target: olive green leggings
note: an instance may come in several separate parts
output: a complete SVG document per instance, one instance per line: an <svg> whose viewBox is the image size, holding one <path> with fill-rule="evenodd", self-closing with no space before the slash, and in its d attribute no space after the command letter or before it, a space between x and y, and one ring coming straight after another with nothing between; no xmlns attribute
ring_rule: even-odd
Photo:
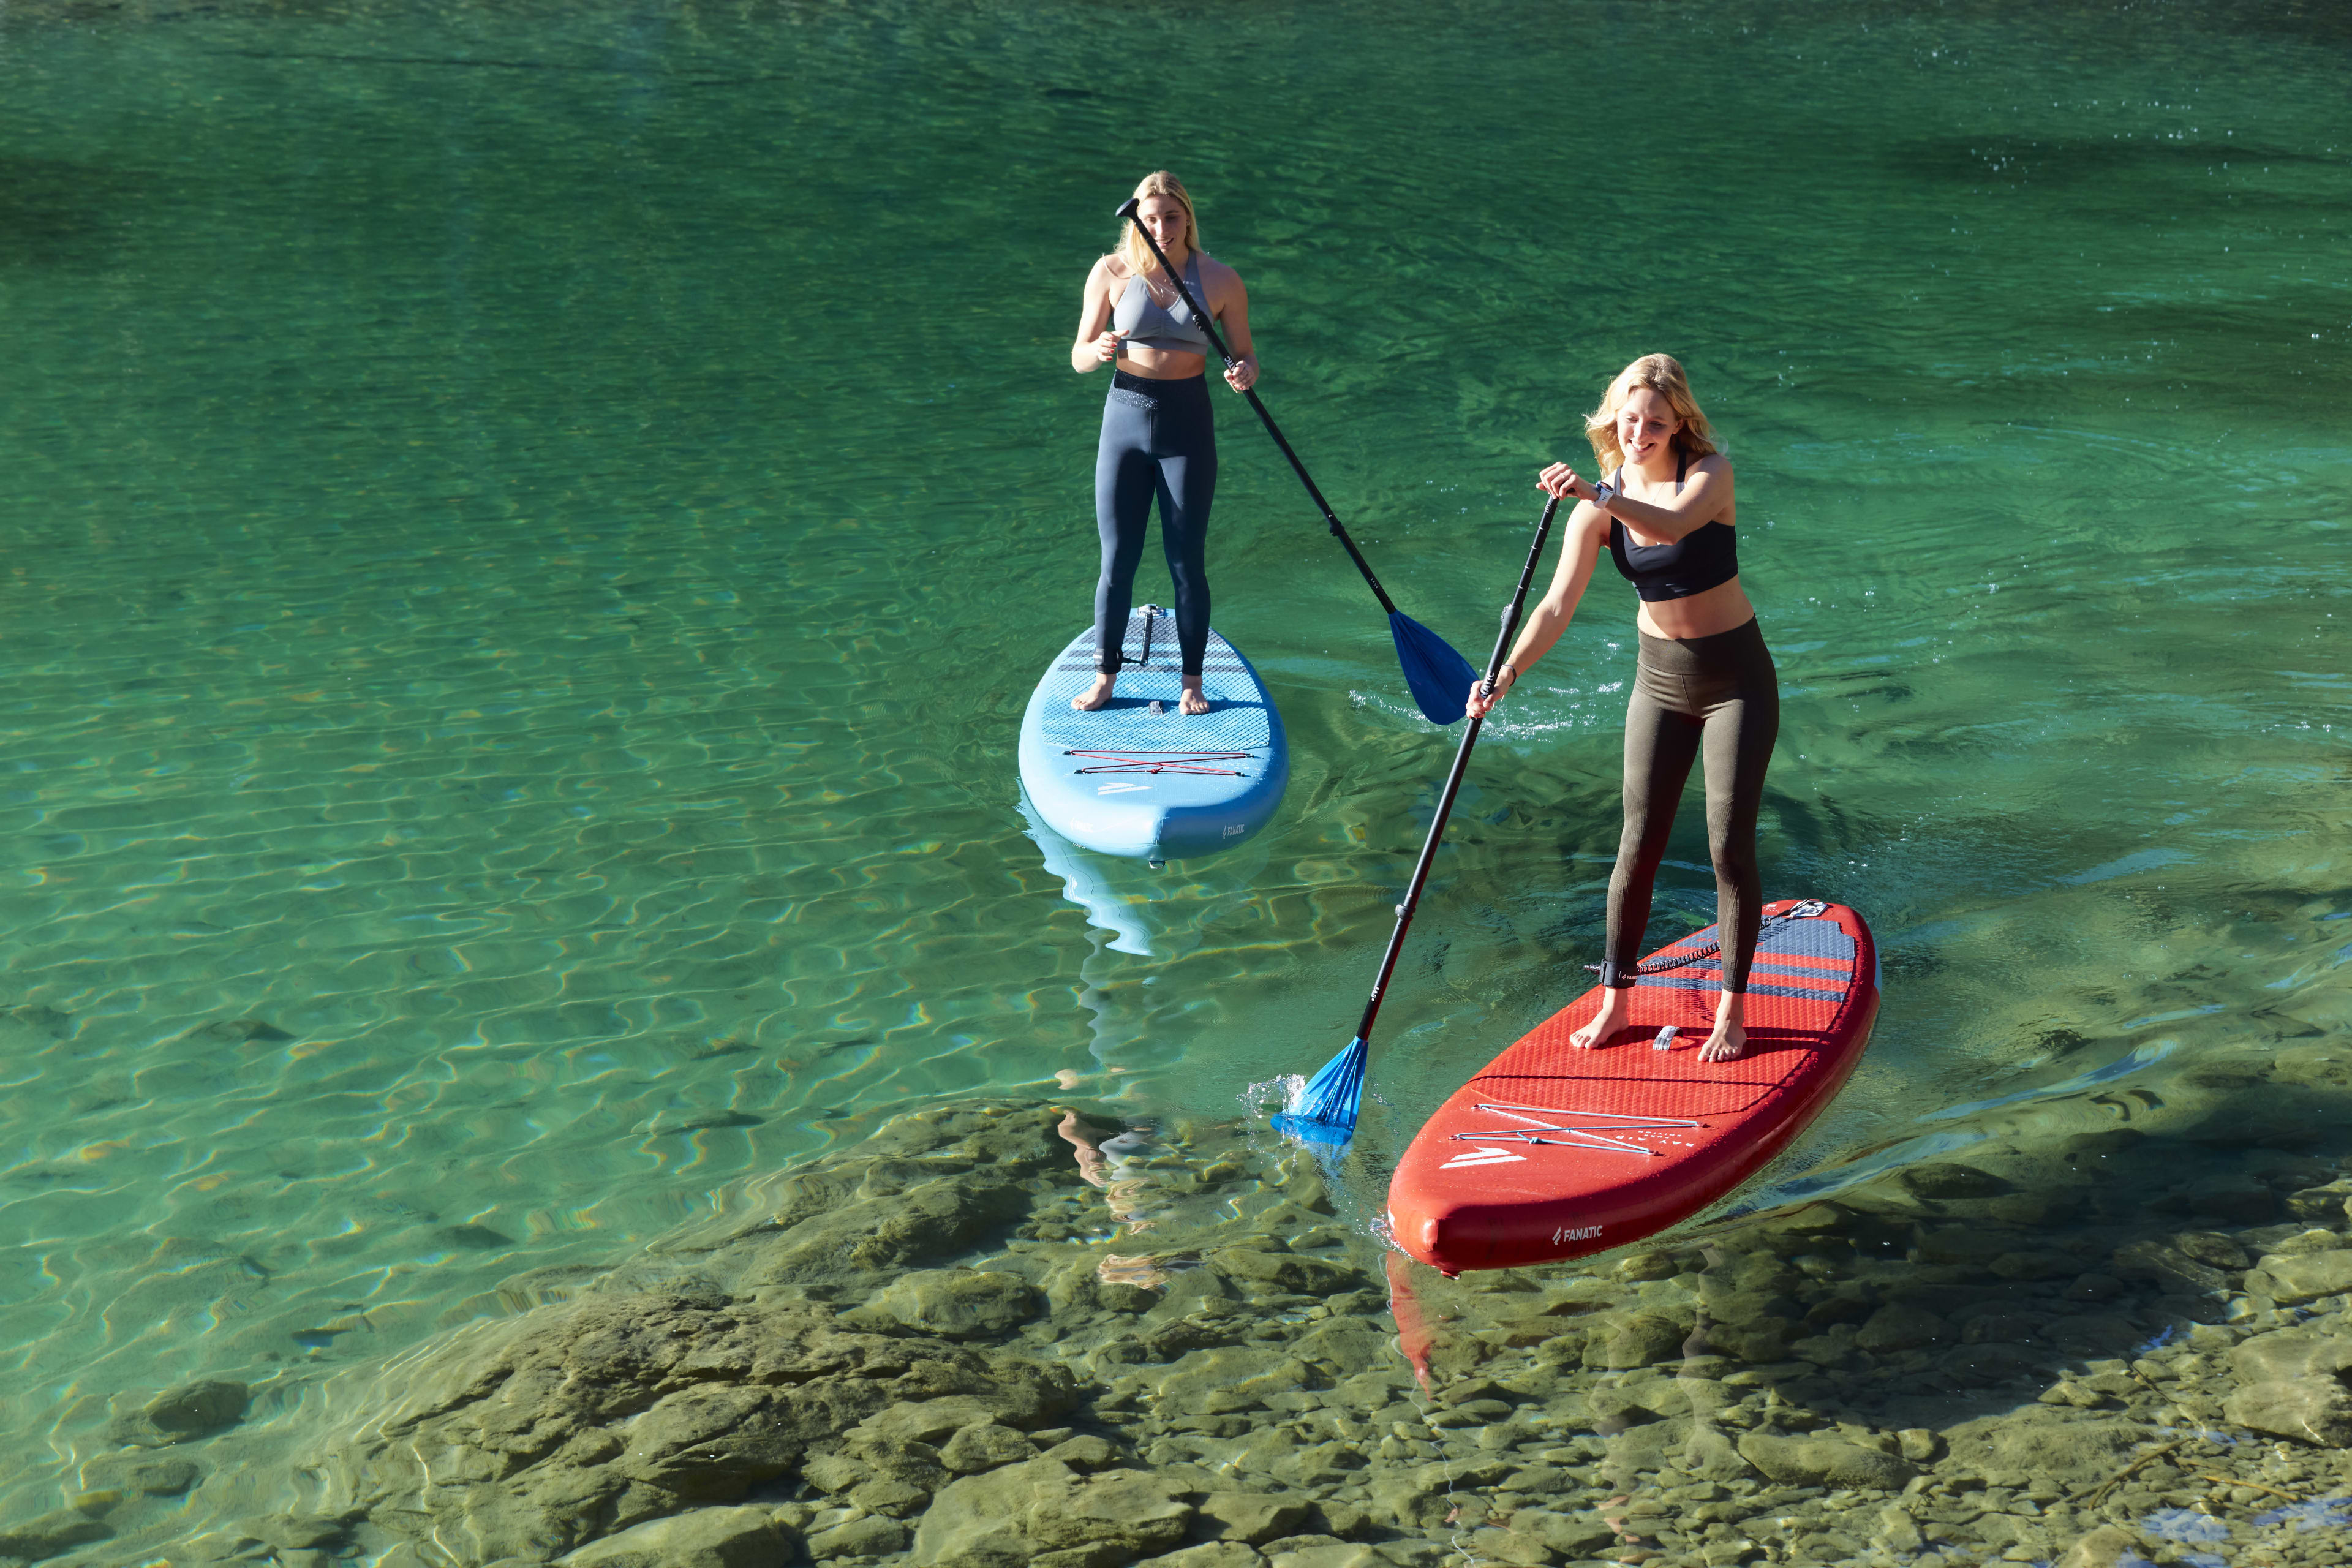
<svg viewBox="0 0 2352 1568"><path fill-rule="evenodd" d="M1654 881L1692 764L1704 754L1707 824L1717 898L1717 926L1722 946L1722 991L1743 994L1760 925L1762 898L1755 839L1765 776L1777 734L1779 714L1776 669L1753 619L1734 630L1694 639L1662 639L1643 633L1626 723L1623 783L1624 823L1608 895L1606 986L1632 986L1650 913Z"/></svg>

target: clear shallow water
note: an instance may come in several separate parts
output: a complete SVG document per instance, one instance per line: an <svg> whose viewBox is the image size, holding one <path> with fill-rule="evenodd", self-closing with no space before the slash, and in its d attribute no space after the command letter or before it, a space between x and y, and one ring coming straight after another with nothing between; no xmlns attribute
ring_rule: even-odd
<svg viewBox="0 0 2352 1568"><path fill-rule="evenodd" d="M1276 684L1297 756L1283 818L1237 861L1108 875L1155 905L1147 955L1111 948L1046 870L1013 804L1013 734L1033 677L1086 615L1097 382L1061 368L1077 284L1131 178L1164 163L1192 184L1209 244L1249 278L1273 409L1407 610L1478 654L1535 515L1529 479L1624 360L1662 346L1682 356L1740 467L1748 574L1787 693L1763 847L1770 889L1855 902L1886 944L1889 996L1870 1063L1799 1155L1810 1175L2053 1121L2200 1106L2184 1067L2345 1017L2342 827L2347 379L2340 23L2302 7L1865 10L1800 24L1775 8L1191 11L472 9L389 5L275 14L13 7L0 26L0 469L7 552L0 1230L5 1513L47 1510L115 1396L199 1375L299 1380L488 1311L707 1209L727 1184L835 1144L926 1097L1080 1080L1157 1111L1217 1111L1272 1065L1307 1070L1345 1042L1454 741L1411 716L1378 615L1274 454L1228 404L1214 553L1220 624ZM1380 1035L1361 1183L1464 1073L1582 986L1615 831L1615 741L1632 600L1609 583L1485 746ZM1678 840L1660 922L1712 907L1696 816Z"/></svg>

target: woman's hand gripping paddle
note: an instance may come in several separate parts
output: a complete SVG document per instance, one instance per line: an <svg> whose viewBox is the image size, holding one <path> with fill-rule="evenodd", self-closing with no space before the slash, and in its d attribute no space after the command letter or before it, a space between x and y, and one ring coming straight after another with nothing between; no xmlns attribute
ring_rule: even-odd
<svg viewBox="0 0 2352 1568"><path fill-rule="evenodd" d="M1304 1085L1273 1123L1276 1129L1309 1144L1343 1149L1357 1125L1372 1025L1394 969L1484 721L1484 715L1470 718L1403 900L1396 906L1397 921L1354 1038ZM1514 595L1502 613L1500 631L1480 687L1482 695L1491 695L1517 629L1528 594L1560 501L1553 497L1545 505Z"/></svg>
<svg viewBox="0 0 2352 1568"><path fill-rule="evenodd" d="M1245 389L1243 394L1286 459L1385 611L1402 670L1418 708L1431 722L1444 725L1465 717L1464 695L1475 674L1466 659L1433 631L1398 611L1357 546L1307 473L1254 389ZM1229 370L1239 363L1228 352L1208 312L1196 301L1138 215L1139 199L1131 198L1118 207L1118 216L1133 223Z"/></svg>

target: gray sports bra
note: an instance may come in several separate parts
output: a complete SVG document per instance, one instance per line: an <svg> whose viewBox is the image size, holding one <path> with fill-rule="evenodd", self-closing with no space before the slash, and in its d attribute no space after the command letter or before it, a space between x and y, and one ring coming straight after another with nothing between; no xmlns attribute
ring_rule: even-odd
<svg viewBox="0 0 2352 1568"><path fill-rule="evenodd" d="M1112 326L1127 334L1127 341L1162 351L1210 354L1208 336L1181 296L1167 309L1160 305L1142 279L1131 277L1114 310ZM1203 291L1199 271L1199 252L1188 258L1184 282L1194 299L1202 299Z"/></svg>

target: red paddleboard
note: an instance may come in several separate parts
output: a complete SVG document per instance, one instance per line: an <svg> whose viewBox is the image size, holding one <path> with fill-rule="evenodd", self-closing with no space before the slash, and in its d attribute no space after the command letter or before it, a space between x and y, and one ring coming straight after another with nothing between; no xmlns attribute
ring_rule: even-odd
<svg viewBox="0 0 2352 1568"><path fill-rule="evenodd" d="M1736 1188L1780 1152L1835 1096L1864 1052L1878 1007L1877 953L1866 923L1853 909L1813 900L1769 903L1748 986L1746 1054L1737 1061L1702 1064L1697 1051L1710 1032L1721 976L1710 926L1645 959L1631 999L1631 1024L1594 1051L1572 1047L1570 1034L1597 1014L1602 994L1597 985L1510 1047L1437 1110L1406 1151L1391 1182L1389 1217L1395 1241L1407 1254L1446 1273L1527 1266L1585 1256L1636 1242L1697 1213ZM1652 1048L1667 1025L1678 1031L1668 1050Z"/></svg>

